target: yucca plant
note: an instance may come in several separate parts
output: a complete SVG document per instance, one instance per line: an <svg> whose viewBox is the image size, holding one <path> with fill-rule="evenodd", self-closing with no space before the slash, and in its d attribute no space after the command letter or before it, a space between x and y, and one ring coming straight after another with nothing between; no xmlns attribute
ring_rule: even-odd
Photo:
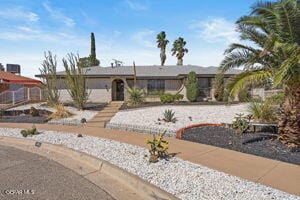
<svg viewBox="0 0 300 200"><path fill-rule="evenodd" d="M177 120L176 116L175 118L175 113L172 109L168 109L166 110L165 110L163 114L164 116L163 120L166 122L171 122L175 123Z"/></svg>
<svg viewBox="0 0 300 200"><path fill-rule="evenodd" d="M134 106L140 105L140 104L144 103L145 99L145 92L142 90L135 87L131 88L128 88L127 90L129 95L128 100L128 104Z"/></svg>
<svg viewBox="0 0 300 200"><path fill-rule="evenodd" d="M253 99L253 100L249 102L249 104L248 109L252 116L253 116L253 120L259 122L274 122L277 120L278 114L278 108L276 105L275 106L271 100L267 100Z"/></svg>

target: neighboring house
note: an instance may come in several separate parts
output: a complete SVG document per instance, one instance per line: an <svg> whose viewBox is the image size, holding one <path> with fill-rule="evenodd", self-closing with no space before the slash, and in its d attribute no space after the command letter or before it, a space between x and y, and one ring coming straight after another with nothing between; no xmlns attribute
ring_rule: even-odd
<svg viewBox="0 0 300 200"><path fill-rule="evenodd" d="M147 95L147 101L155 101L159 100L158 95L160 93L173 93L171 94L179 93L184 95L184 100L186 100L186 89L184 83L188 73L192 71L196 72L198 77L199 93L199 101L210 98L212 98L212 86L214 78L218 71L218 67L201 67L193 65L177 66L136 66L136 79L137 77L136 88L144 89ZM128 98L128 93L126 88L134 86L134 71L133 66L105 67L95 67L86 68L86 88L91 89L90 98L89 96L90 101L97 102L124 101ZM58 82L58 86L60 90L60 96L62 101L70 101L71 98L67 90L67 86L64 80L65 76L65 72L58 72L57 74L59 78ZM225 73L225 79L241 72L240 70L230 70ZM40 78L40 75L35 76Z"/></svg>
<svg viewBox="0 0 300 200"><path fill-rule="evenodd" d="M0 72L0 92L7 91L15 91L21 88L25 87L29 88L36 87L36 86L41 87L42 85L41 81L34 79L33 79L19 75L14 74L9 72L1 71Z"/></svg>

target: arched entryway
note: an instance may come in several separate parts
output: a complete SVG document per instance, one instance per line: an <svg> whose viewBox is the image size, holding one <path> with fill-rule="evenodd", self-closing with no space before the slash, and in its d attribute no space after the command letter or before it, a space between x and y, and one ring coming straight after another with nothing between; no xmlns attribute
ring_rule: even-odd
<svg viewBox="0 0 300 200"><path fill-rule="evenodd" d="M115 79L114 81L113 79L112 86L112 101L124 101L124 81L120 79Z"/></svg>

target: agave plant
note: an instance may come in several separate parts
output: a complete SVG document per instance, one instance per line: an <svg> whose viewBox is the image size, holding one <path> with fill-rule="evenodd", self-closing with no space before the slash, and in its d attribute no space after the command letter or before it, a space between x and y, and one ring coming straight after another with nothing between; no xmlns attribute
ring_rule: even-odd
<svg viewBox="0 0 300 200"><path fill-rule="evenodd" d="M175 116L175 112L171 109L166 109L168 110L165 110L163 114L164 116L163 120L166 122L171 122L175 123L177 120Z"/></svg>

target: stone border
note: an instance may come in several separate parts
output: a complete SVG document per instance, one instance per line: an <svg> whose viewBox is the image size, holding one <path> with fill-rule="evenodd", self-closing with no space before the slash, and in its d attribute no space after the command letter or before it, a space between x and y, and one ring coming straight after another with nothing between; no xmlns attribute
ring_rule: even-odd
<svg viewBox="0 0 300 200"><path fill-rule="evenodd" d="M162 128L158 129L159 128L153 128L150 126L145 126L129 124L115 123L107 123L105 128L112 129L114 129L128 131L142 133L154 134L156 135L161 134L165 132L165 136L171 137L175 137L176 135L176 131L171 129Z"/></svg>
<svg viewBox="0 0 300 200"><path fill-rule="evenodd" d="M177 130L176 137L177 139L181 139L182 138L182 134L183 134L185 130L198 127L205 126L222 126L222 124L205 123L204 123L199 123L201 124L196 124L192 125L182 128L178 131Z"/></svg>
<svg viewBox="0 0 300 200"><path fill-rule="evenodd" d="M146 200L167 199L174 200L178 200L178 198L171 194L143 180L137 176L130 173L108 162L92 156L82 152L75 151L69 148L58 145L43 142L40 148L34 146L36 141L34 140L15 138L0 136L0 144L3 145L9 146L40 155L53 160L57 162L59 160L52 154L62 156L68 159L71 159L78 163L78 162L87 165L95 170L93 173L102 173L108 175L122 184L128 186L133 190L135 195L136 194L140 196L137 199L141 197ZM75 166L70 165L70 162L60 160L59 163L70 169L74 171ZM101 180L94 180L93 183L102 188ZM115 194L111 194L118 200L125 199L119 194L116 198ZM120 191L115 192L116 188L115 188L109 192L117 193ZM95 175L93 179L98 179Z"/></svg>

